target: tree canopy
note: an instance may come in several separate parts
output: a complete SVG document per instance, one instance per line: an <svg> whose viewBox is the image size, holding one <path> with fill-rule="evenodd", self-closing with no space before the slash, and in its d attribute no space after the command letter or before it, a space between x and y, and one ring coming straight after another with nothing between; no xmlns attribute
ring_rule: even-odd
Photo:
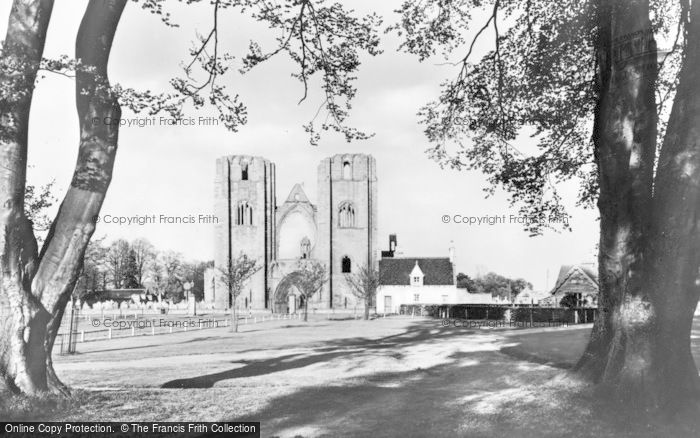
<svg viewBox="0 0 700 438"><path fill-rule="evenodd" d="M429 156L444 166L460 169L478 169L487 176L489 184L485 189L490 195L500 188L508 192L512 204L533 221L523 225L529 233L538 234L547 228L569 227L561 192L561 183L571 181L579 185L577 204L592 208L598 196L598 171L595 161L593 140L593 118L598 96L595 41L600 29L598 2L574 0L555 2L540 0L521 2L509 0L432 0L418 1L408 0L397 10L401 20L390 28L402 37L401 49L424 60L437 56L444 57L456 72L442 82L440 95L422 107L418 115L430 143ZM657 84L657 110L661 118L659 136L663 135L678 77L682 48L685 43L684 22L687 12L679 2L651 1L652 25L658 41L668 41L668 51L664 52ZM483 57L477 58L475 54L481 44L491 48Z"/></svg>
<svg viewBox="0 0 700 438"><path fill-rule="evenodd" d="M468 275L461 273L457 274L456 279L458 288L465 288L471 293L490 293L492 296L507 299L513 299L523 290L532 288L532 284L522 278L514 279L508 278L493 272L490 272L485 275L472 279Z"/></svg>
<svg viewBox="0 0 700 438"><path fill-rule="evenodd" d="M368 138L371 134L363 132L346 124L356 91L355 81L363 52L373 57L381 52L379 34L382 21L377 14L359 16L339 3L322 0L287 0L280 2L265 0L211 0L211 21L207 30L199 33L189 52L189 59L182 64L182 75L171 79L172 93L155 94L150 91L114 86L122 105L136 112L146 111L150 114L166 111L176 118L182 117L183 107L188 104L197 109L209 104L215 107L226 127L234 132L247 122L247 108L235 91L228 90L221 80L224 76L237 73L246 74L259 65L277 56L285 56L294 64L292 76L301 82L300 103L306 100L312 78L319 77L323 101L304 128L312 145L318 144L322 132L331 130L342 134L347 141ZM266 47L256 40L250 39L247 53L236 57L219 37L222 28L234 25L236 18L248 17L267 26L276 37L274 46ZM140 4L143 9L159 17L166 26L179 27L170 11L174 2L168 3L162 0L131 0ZM47 70L64 71L81 67L67 57L59 60L46 60L43 65ZM191 5L206 2L203 0L180 0L176 3Z"/></svg>

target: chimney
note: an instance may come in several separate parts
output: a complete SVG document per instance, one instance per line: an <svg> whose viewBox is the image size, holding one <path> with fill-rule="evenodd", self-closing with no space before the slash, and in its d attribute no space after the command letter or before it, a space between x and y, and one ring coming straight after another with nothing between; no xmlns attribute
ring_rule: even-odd
<svg viewBox="0 0 700 438"><path fill-rule="evenodd" d="M396 234L390 234L389 237L389 247L387 251L381 251L381 257L384 258L393 258L395 254L395 252L397 245L397 241Z"/></svg>
<svg viewBox="0 0 700 438"><path fill-rule="evenodd" d="M454 241L450 241L449 254L449 259L452 264L456 263L455 262L455 252Z"/></svg>

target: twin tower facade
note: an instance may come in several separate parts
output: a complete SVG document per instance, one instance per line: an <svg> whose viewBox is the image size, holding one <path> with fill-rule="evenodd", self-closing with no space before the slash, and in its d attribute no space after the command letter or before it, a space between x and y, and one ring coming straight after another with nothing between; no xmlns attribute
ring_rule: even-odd
<svg viewBox="0 0 700 438"><path fill-rule="evenodd" d="M237 308L253 311L271 311L277 313L292 313L305 305L320 311L360 308L363 304L353 294L346 281L346 274L355 272L362 265L377 266L377 185L376 164L373 156L361 154L341 154L321 160L317 169L317 199L315 204L310 201L300 184L296 184L286 198L279 204L276 193L276 177L275 164L261 157L235 155L219 158L216 163L215 194L215 214L219 220L215 230L215 270L209 271L205 279L205 301L214 308L227 308L231 305L229 292L216 273L228 266L229 260L234 260L242 253L256 260L261 268L248 282L236 302ZM324 264L328 273L328 280L321 291L305 304L296 283L300 260L314 260Z"/></svg>

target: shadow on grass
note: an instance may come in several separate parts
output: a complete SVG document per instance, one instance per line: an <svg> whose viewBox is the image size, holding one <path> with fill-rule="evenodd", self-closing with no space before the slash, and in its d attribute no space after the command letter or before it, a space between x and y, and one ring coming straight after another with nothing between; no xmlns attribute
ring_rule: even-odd
<svg viewBox="0 0 700 438"><path fill-rule="evenodd" d="M639 438L700 436L697 416L688 415L671 420L650 417L644 411L602 404L591 386L566 370L577 360L588 339L588 330L571 330L520 334L495 341L500 348L495 350L455 351L439 364L421 369L398 372L383 372L379 370L369 375L334 381L330 384L301 386L292 393L275 397L253 413L229 419L233 421L261 421L266 436L368 436L379 437L402 436L408 437L443 436L494 437L632 437ZM331 343L324 348L332 349L343 345L360 347L369 354L385 349L399 354L402 348L439 339L459 342L455 335L468 335L464 330L434 330L419 324L405 333L379 339L375 344L365 345L357 339ZM524 349L536 350L529 355Z"/></svg>
<svg viewBox="0 0 700 438"><path fill-rule="evenodd" d="M293 393L276 397L252 414L231 421L261 421L266 434L270 436L404 436L408 437L445 436L491 437L496 436L533 437L677 437L700 436L698 416L686 415L672 419L650 418L648 414L633 407L624 407L602 404L589 384L567 371L578 360L588 340L589 330L565 330L510 335L496 342L500 348L496 351L462 351L451 354L441 364L423 369L390 373L377 372L368 376L337 381L330 385L312 385L299 388ZM382 338L368 345L357 339L332 342L317 350L331 349L346 346L362 347L364 352L396 349L398 355L403 347L470 334L463 330L434 330L424 324L419 324L402 334ZM694 341L695 353L700 346Z"/></svg>
<svg viewBox="0 0 700 438"><path fill-rule="evenodd" d="M377 372L371 375L338 382L331 385L303 387L291 394L274 398L256 413L230 421L261 421L266 436L398 436L415 437L464 436L475 437L512 436L559 437L578 428L585 428L587 418L573 400L577 395L568 389L571 384L566 377L554 384L550 382L557 372L548 367L536 366L517 366L516 362L495 350L451 354L445 363L427 368L401 372ZM528 421L523 421L524 412L529 416Z"/></svg>
<svg viewBox="0 0 700 438"><path fill-rule="evenodd" d="M285 345L279 351L269 350L279 357L236 362L236 369L167 382L163 387L192 389L107 392L96 391L85 394L85 406L73 416L114 419L213 418L212 420L262 421L263 436L404 436L408 437L447 436L488 437L498 436L521 437L684 437L700 435L691 422L665 424L634 416L623 416L613 409L600 403L589 387L562 370L543 365L540 360L520 360L512 353L518 349L545 357L550 354L565 358L574 354L571 343L585 345L586 333L579 342L572 338L578 331L503 334L460 328L441 328L438 321L414 321L400 333L375 339L359 337ZM66 413L40 412L28 418L52 417L65 418ZM409 364L433 355L437 358L390 369L384 365ZM228 378L233 380L233 386L213 385ZM257 381L244 378L265 376ZM281 373L290 370L301 370L297 373ZM123 409L127 397L129 408Z"/></svg>
<svg viewBox="0 0 700 438"><path fill-rule="evenodd" d="M333 359L353 355L370 354L380 351L387 351L424 343L429 340L443 339L455 336L462 336L474 331L457 328L437 328L434 321L421 321L411 325L406 332L377 339L357 337L311 344L313 354L296 354L255 361L239 361L245 365L230 370L189 378L172 380L165 383L160 387L168 389L177 388L210 388L216 383L223 380L260 376L308 366L329 361ZM401 358L400 352L389 355L397 359Z"/></svg>
<svg viewBox="0 0 700 438"><path fill-rule="evenodd" d="M572 369L582 355L590 335L590 330L575 329L577 330L569 330L532 333L521 333L509 335L507 339L511 344L502 347L500 351L514 358L531 362L563 369Z"/></svg>
<svg viewBox="0 0 700 438"><path fill-rule="evenodd" d="M556 330L532 333L521 333L513 332L508 334L507 340L514 344L501 347L502 352L518 359L565 369L572 369L582 355L590 337L590 329L574 329L572 330ZM700 370L700 318L695 317L691 332L691 350L697 366Z"/></svg>
<svg viewBox="0 0 700 438"><path fill-rule="evenodd" d="M242 367L216 373L191 378L171 380L161 385L161 388L167 389L180 388L210 388L217 382L223 380L242 378L259 376L307 366L320 362L324 362L346 354L342 352L333 353L314 355L289 355L277 357L272 359L256 361L240 361L246 365Z"/></svg>

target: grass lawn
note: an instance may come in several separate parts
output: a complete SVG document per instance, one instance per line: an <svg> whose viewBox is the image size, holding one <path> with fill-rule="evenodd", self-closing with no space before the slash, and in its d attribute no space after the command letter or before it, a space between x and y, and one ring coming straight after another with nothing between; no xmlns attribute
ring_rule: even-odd
<svg viewBox="0 0 700 438"><path fill-rule="evenodd" d="M570 368L575 364L583 352L588 340L590 330L574 329L562 331L550 330L543 336L543 332L535 330L519 331L512 331L506 334L513 345L501 349L501 351L518 358L540 363L556 366L562 368ZM700 365L700 318L696 316L691 333L691 341L692 351L696 364ZM592 326L588 323L587 327Z"/></svg>
<svg viewBox="0 0 700 438"><path fill-rule="evenodd" d="M644 418L627 418L601 404L588 386L568 374L566 368L575 362L585 345L590 327L515 330L442 327L439 320L394 318L365 321L328 321L315 317L308 323L293 320L243 326L237 335L222 328L151 337L147 336L79 344L76 356L55 356L58 375L75 390L73 399L56 404L54 400L29 401L18 397L3 398L0 419L149 421L204 420L261 421L264 436L396 436L419 437L445 436L578 437L613 437L700 436L698 425L670 421L662 423ZM692 333L696 361L700 362L700 323Z"/></svg>

